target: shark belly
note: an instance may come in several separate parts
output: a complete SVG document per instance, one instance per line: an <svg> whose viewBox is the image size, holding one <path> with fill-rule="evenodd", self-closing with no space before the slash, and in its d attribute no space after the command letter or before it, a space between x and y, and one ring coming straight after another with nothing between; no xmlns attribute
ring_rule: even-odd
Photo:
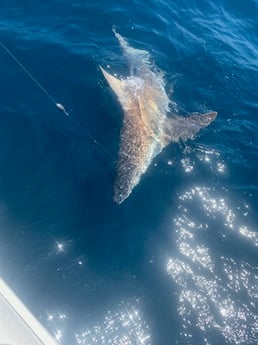
<svg viewBox="0 0 258 345"><path fill-rule="evenodd" d="M162 149L162 147L155 137L153 137L149 127L143 122L139 114L133 116L130 114L125 114L121 131L119 154L119 157L117 167L117 174L114 185L114 193L113 200L120 205L131 193L133 189L139 182L141 177L145 172L155 157Z"/></svg>

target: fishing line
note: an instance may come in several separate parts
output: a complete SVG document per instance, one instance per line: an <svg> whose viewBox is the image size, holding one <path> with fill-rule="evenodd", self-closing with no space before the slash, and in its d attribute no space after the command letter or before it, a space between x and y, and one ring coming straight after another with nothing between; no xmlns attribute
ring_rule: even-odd
<svg viewBox="0 0 258 345"><path fill-rule="evenodd" d="M107 155L113 159L114 159L114 157L110 152L106 150L104 146L99 142L83 127L75 119L71 118L69 112L65 109L64 105L56 101L50 94L41 84L28 70L18 59L4 44L1 40L0 45L6 52L20 67L27 75L39 88L49 99L50 101L54 103L57 109L63 112L63 114L67 117L79 128L88 136L91 141L92 141L102 149Z"/></svg>
<svg viewBox="0 0 258 345"><path fill-rule="evenodd" d="M55 100L47 91L36 79L25 67L16 57L0 40L0 44L2 47L9 55L21 68L36 84L47 96L53 103L57 106L58 103ZM60 109L59 106L58 108Z"/></svg>

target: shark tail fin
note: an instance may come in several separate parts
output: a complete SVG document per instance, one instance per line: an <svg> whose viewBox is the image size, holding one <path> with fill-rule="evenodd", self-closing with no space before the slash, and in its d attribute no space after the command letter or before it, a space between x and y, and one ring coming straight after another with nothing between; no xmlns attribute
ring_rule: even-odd
<svg viewBox="0 0 258 345"><path fill-rule="evenodd" d="M217 112L209 112L204 114L195 113L190 116L185 117L181 116L174 116L168 119L167 125L165 129L165 141L167 144L171 142L177 142L181 140L185 141L186 140L192 138L203 128L209 125L217 116Z"/></svg>

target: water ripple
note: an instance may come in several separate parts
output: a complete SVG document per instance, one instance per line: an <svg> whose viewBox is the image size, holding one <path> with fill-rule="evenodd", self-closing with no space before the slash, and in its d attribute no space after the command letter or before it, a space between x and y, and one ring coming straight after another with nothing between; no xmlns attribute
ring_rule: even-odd
<svg viewBox="0 0 258 345"><path fill-rule="evenodd" d="M257 336L258 317L255 308L258 296L258 279L257 268L243 260L233 258L227 255L221 255L215 262L215 254L206 239L208 234L213 237L212 232L217 230L222 238L227 237L233 231L239 236L243 236L250 246L257 247L258 233L249 229L246 225L239 226L240 208L231 209L225 196L216 197L216 191L209 188L196 186L179 195L179 201L178 214L174 219L176 231L176 241L179 255L170 257L167 262L166 269L168 274L177 286L178 305L177 310L182 319L181 344L196 344L197 338L197 329L202 335L202 344L212 344L212 331L218 333L228 342L236 344L255 343ZM203 215L199 214L197 218L190 205L200 204ZM210 224L209 217L225 225L220 225L218 230ZM202 222L198 221L202 217Z"/></svg>
<svg viewBox="0 0 258 345"><path fill-rule="evenodd" d="M76 334L77 345L94 345L92 344L104 345L108 344L117 345L151 345L151 339L148 327L142 317L137 307L129 303L123 303L120 306L117 311L108 311L102 322L98 322L91 327L88 326L83 330Z"/></svg>

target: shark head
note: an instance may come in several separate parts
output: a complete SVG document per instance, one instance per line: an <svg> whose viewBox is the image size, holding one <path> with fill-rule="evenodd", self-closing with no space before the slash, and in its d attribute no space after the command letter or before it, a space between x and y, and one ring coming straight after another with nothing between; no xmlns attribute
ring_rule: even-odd
<svg viewBox="0 0 258 345"><path fill-rule="evenodd" d="M213 121L217 114L216 112L201 114L196 113L191 116L186 117L175 115L166 116L170 113L169 107L170 101L165 90L165 82L162 74L150 61L150 57L148 52L131 47L122 36L113 30L119 42L125 57L129 64L130 75L125 78L118 78L109 73L102 66L100 69L109 85L116 95L124 113L123 123L121 131L120 140L119 154L117 166L117 174L114 185L114 193L113 200L120 205L130 194L148 168L152 161L162 150L166 146L171 142L176 142L193 138L200 129L206 126Z"/></svg>

